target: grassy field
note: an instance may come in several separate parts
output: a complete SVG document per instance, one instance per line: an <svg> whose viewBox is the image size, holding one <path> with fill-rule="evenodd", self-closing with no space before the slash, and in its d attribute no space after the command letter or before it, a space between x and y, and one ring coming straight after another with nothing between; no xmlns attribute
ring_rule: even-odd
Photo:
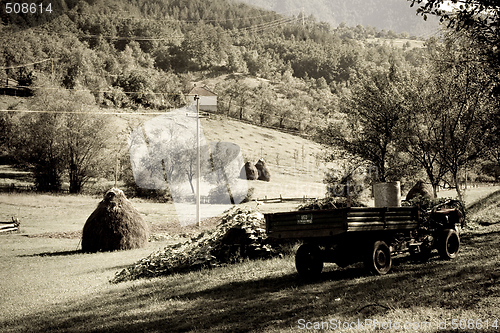
<svg viewBox="0 0 500 333"><path fill-rule="evenodd" d="M108 253L86 254L79 253L81 231L86 220L100 201L100 196L44 195L34 194L0 194L0 223L17 216L21 222L21 232L0 235L0 332L304 332L299 325L336 319L341 321L368 320L383 322L420 323L419 328L399 331L437 332L436 321L449 320L449 331L452 319L490 321L500 319L498 282L500 277L497 262L500 252L497 239L500 232L500 217L498 187L482 187L466 191L466 202L471 204L473 227L462 235L463 246L458 259L446 262L433 258L427 263L414 263L403 257L397 258L392 273L381 277L367 276L360 265L341 269L333 264L327 265L320 281L308 283L299 279L295 271L293 255L267 260L247 261L233 265L152 279L113 284L108 283L115 273L157 250L183 240L202 229L212 229L217 219L204 220L201 228L180 226L173 204L159 204L136 199L131 200L157 237L144 249ZM238 144L247 160L254 162L264 157L272 173L272 182L249 181L249 187L255 187L254 198L324 196L323 173L325 166L316 158L321 152L320 146L300 137L223 118L201 120L207 141L226 141ZM30 174L3 167L0 173L3 182L30 185ZM243 206L266 212L294 210L298 203L265 204L257 207L254 201ZM127 121L138 122L128 114L116 120L124 125ZM440 197L456 196L454 191L441 191ZM7 101L6 108L23 101ZM361 331L376 331L375 326Z"/></svg>
<svg viewBox="0 0 500 333"><path fill-rule="evenodd" d="M87 196L15 195L1 194L0 199L0 220L7 220L13 215L20 216L21 232L0 236L0 300L0 332L302 332L301 325L317 322L370 320L381 322L420 323L418 329L392 331L436 332L438 321L448 320L449 332L452 319L492 321L500 318L500 271L498 267L500 223L493 220L463 234L461 253L455 261L442 261L434 257L427 263L410 262L406 256L397 258L390 274L379 277L366 275L361 266L352 266L342 269L333 264L327 265L320 281L310 283L300 280L296 273L293 255L267 260L247 261L233 265L152 279L113 284L108 282L116 272L166 245L183 240L183 233L197 230L179 227L173 215L171 206L138 201L132 201L156 233L170 235L159 242L150 242L147 249L91 254L79 254L79 231L101 198ZM498 214L498 193L473 213L483 219L490 214ZM499 188L488 187L468 191L479 200ZM277 204L259 206L259 210L272 211L293 209L293 205L281 206ZM203 228L212 228L214 221L207 221ZM374 326L359 331L375 331ZM498 331L491 328L480 331Z"/></svg>

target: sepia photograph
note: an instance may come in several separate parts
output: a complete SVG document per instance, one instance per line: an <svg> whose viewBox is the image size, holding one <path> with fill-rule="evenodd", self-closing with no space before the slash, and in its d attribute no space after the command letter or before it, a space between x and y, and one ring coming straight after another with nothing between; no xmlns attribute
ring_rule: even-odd
<svg viewBox="0 0 500 333"><path fill-rule="evenodd" d="M500 332L500 2L493 0L7 0L0 0L0 331L6 333L45 332L245 332L260 333L309 332Z"/></svg>

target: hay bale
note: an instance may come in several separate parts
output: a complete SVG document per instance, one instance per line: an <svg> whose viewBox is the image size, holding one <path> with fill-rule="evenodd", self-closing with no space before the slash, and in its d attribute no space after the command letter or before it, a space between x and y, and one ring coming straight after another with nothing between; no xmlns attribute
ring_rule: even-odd
<svg viewBox="0 0 500 333"><path fill-rule="evenodd" d="M241 171L240 176L241 179L254 180L256 180L258 177L258 171L255 166L250 163L251 162L246 162L244 166Z"/></svg>
<svg viewBox="0 0 500 333"><path fill-rule="evenodd" d="M431 185L421 180L419 180L412 188L408 193L406 197L407 201L412 199L418 195L420 195L425 198L432 199L434 199L434 194L433 189Z"/></svg>
<svg viewBox="0 0 500 333"><path fill-rule="evenodd" d="M258 178L256 179L269 182L271 177L269 170L266 165L264 160L261 158L256 164L255 166L258 172Z"/></svg>
<svg viewBox="0 0 500 333"><path fill-rule="evenodd" d="M149 236L149 228L139 213L127 199L122 191L116 188L112 188L104 195L104 199L99 203L97 207L87 220L83 228L82 237L82 252L90 252L124 250L144 247L147 245Z"/></svg>

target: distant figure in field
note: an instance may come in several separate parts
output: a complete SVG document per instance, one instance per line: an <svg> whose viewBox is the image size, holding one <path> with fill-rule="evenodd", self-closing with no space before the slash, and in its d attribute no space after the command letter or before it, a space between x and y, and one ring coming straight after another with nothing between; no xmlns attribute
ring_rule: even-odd
<svg viewBox="0 0 500 333"><path fill-rule="evenodd" d="M261 158L256 164L255 166L258 172L258 180L265 181L269 182L271 177L270 173L265 163L265 161Z"/></svg>
<svg viewBox="0 0 500 333"><path fill-rule="evenodd" d="M431 199L435 198L432 186L429 184L421 180L418 180L417 182L408 193L406 197L407 201L412 199L418 195L420 195L425 198Z"/></svg>

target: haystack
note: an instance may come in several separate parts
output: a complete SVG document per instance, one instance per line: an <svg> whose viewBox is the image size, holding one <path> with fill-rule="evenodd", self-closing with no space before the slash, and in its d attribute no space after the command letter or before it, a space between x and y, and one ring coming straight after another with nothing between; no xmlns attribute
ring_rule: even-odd
<svg viewBox="0 0 500 333"><path fill-rule="evenodd" d="M269 182L271 177L269 170L266 165L264 160L263 159L259 159L255 166L258 172L258 180L266 181Z"/></svg>
<svg viewBox="0 0 500 333"><path fill-rule="evenodd" d="M241 171L240 176L241 179L254 180L256 180L258 177L258 171L255 166L250 163L251 162L246 162L244 166Z"/></svg>
<svg viewBox="0 0 500 333"><path fill-rule="evenodd" d="M90 252L124 250L144 247L147 245L149 236L149 228L137 210L125 196L123 192L116 188L112 188L104 195L104 199L99 203L97 207L87 220L84 226L82 234L82 252Z"/></svg>
<svg viewBox="0 0 500 333"><path fill-rule="evenodd" d="M433 189L431 185L421 180L418 180L417 182L408 193L406 197L407 201L412 199L418 195L420 195L425 198L432 199L434 199L434 194Z"/></svg>

